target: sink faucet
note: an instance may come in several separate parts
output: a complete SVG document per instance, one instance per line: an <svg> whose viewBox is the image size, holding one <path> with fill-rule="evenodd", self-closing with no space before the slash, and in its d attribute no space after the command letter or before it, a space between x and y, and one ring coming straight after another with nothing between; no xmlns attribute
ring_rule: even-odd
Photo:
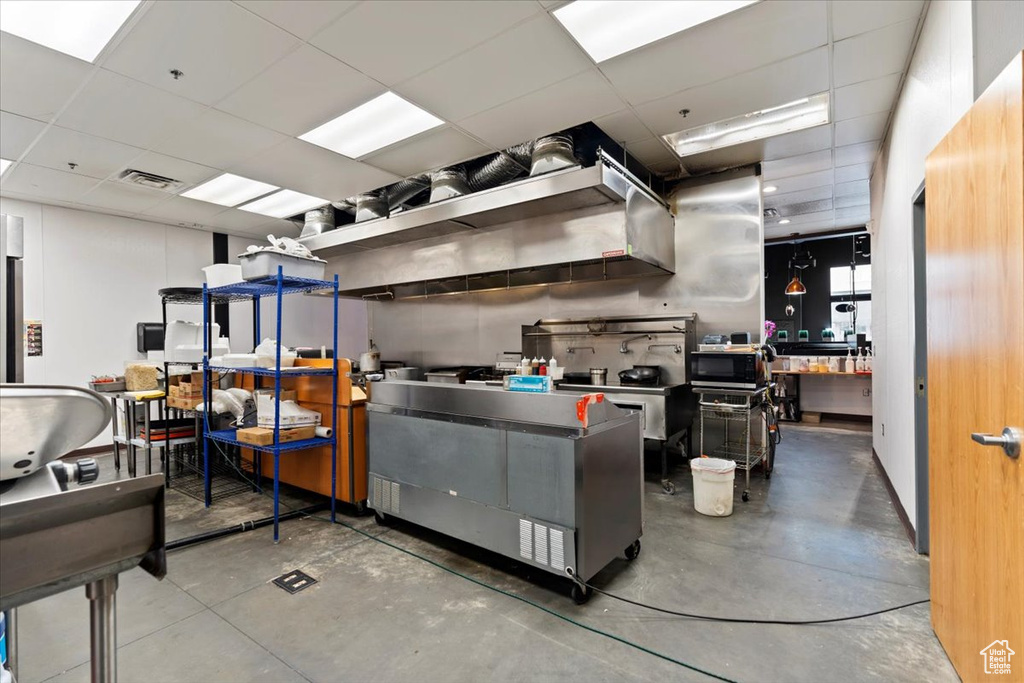
<svg viewBox="0 0 1024 683"><path fill-rule="evenodd" d="M619 352L624 354L629 352L628 344L634 341L646 338L648 340L652 340L652 336L649 334L643 334L624 340L620 345Z"/></svg>

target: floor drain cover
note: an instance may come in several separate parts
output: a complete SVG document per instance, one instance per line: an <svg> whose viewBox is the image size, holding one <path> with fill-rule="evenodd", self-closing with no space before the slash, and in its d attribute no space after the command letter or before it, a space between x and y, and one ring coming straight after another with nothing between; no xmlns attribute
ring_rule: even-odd
<svg viewBox="0 0 1024 683"><path fill-rule="evenodd" d="M296 593L312 585L317 583L317 580L299 570L294 570L274 579L273 583L292 594Z"/></svg>

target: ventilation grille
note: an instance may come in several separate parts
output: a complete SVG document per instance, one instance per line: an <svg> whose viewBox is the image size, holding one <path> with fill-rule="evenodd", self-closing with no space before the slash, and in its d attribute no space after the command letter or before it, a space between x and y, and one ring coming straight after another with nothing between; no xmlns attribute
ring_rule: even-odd
<svg viewBox="0 0 1024 683"><path fill-rule="evenodd" d="M373 500L376 505L375 509L382 512L389 512L395 514L400 514L400 485L396 482L390 482L374 476L373 481Z"/></svg>
<svg viewBox="0 0 1024 683"><path fill-rule="evenodd" d="M553 568L560 572L565 570L564 535L563 531L535 523L522 518L519 522L519 543L520 555L524 558Z"/></svg>
<svg viewBox="0 0 1024 683"><path fill-rule="evenodd" d="M143 171L132 169L128 169L120 174L119 181L126 184L135 185L170 193L176 192L185 185L183 182L174 179Z"/></svg>

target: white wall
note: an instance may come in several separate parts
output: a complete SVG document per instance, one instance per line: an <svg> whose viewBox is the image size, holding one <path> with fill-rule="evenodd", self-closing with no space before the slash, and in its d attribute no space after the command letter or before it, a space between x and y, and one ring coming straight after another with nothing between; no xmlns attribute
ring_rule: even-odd
<svg viewBox="0 0 1024 683"><path fill-rule="evenodd" d="M43 321L43 356L25 359L25 383L86 386L92 375L123 372L125 362L145 357L136 351L136 322L160 322L161 307L158 289L171 286L200 286L204 279L201 268L213 262L213 236L208 232L0 197L0 212L24 218L25 242L24 277L24 318ZM283 336L286 344L331 344L331 309L325 300L297 295L289 298L284 320L295 326ZM366 305L360 300L347 300L340 306L339 345L342 355L357 356L366 346ZM251 305L232 304L232 345L238 351L251 346ZM202 322L202 307L181 305L168 308L168 318ZM231 236L229 244L231 258L245 249L249 241ZM270 331L275 314L268 301L263 318L265 331ZM108 445L110 436L105 432L86 446Z"/></svg>
<svg viewBox="0 0 1024 683"><path fill-rule="evenodd" d="M887 139L872 171L871 188L873 287L874 396L873 445L911 521L916 528L915 512L914 429L914 301L912 239L912 198L924 179L924 163L929 153L973 103L972 8L967 0L936 0L931 3Z"/></svg>

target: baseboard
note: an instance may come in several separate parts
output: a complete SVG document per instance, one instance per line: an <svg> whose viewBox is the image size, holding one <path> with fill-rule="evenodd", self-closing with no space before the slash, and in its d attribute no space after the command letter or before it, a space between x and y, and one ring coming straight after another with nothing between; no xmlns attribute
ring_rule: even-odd
<svg viewBox="0 0 1024 683"><path fill-rule="evenodd" d="M113 447L110 444L105 446L98 446L79 449L74 450L62 456L61 459L74 459L98 454L111 452Z"/></svg>
<svg viewBox="0 0 1024 683"><path fill-rule="evenodd" d="M858 415L839 413L829 413L821 413L822 420L856 422L861 423L872 423L872 415Z"/></svg>
<svg viewBox="0 0 1024 683"><path fill-rule="evenodd" d="M912 547L916 549L916 533L902 504L874 448L872 448L872 458L881 476L897 514L908 536Z"/></svg>

